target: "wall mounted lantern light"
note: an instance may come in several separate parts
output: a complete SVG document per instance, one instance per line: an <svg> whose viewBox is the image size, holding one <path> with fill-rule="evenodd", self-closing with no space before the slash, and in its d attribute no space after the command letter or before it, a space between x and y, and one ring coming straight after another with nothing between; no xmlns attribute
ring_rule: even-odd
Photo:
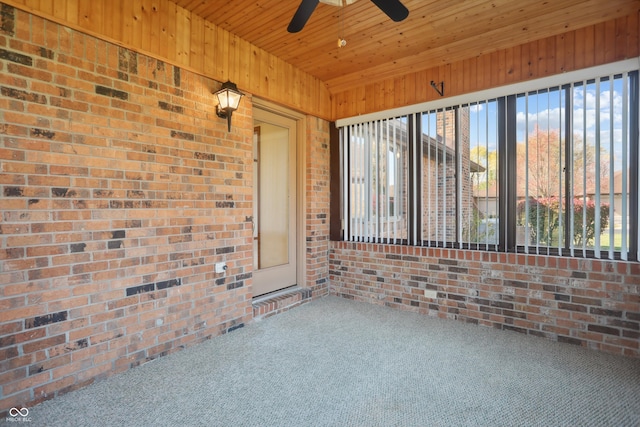
<svg viewBox="0 0 640 427"><path fill-rule="evenodd" d="M233 112L237 110L241 99L244 94L239 91L234 83L228 81L222 84L221 89L214 93L218 100L218 104L216 107L216 112L219 117L228 119L228 131L231 131L231 117Z"/></svg>

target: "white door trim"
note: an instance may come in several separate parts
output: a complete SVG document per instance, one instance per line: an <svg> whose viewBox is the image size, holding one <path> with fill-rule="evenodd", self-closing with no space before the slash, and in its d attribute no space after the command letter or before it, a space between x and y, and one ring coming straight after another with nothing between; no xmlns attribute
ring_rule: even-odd
<svg viewBox="0 0 640 427"><path fill-rule="evenodd" d="M306 156L307 146L305 137L306 135L306 115L263 99L253 97L253 109L257 108L266 111L287 117L296 121L296 196L296 280L299 287L306 287L306 206Z"/></svg>

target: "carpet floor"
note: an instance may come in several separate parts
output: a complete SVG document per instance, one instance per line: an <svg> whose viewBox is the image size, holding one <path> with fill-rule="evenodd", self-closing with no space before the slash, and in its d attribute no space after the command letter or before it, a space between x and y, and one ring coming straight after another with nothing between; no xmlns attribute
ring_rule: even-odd
<svg viewBox="0 0 640 427"><path fill-rule="evenodd" d="M640 360L609 355L567 344L394 310L333 297L325 297L157 360L30 408L31 425L66 426L463 426L640 426Z"/></svg>

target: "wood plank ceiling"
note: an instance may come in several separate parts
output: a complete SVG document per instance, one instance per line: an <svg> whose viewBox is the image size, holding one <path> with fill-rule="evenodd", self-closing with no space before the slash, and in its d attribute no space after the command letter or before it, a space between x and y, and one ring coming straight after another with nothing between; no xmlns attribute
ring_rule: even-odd
<svg viewBox="0 0 640 427"><path fill-rule="evenodd" d="M299 0L170 0L187 10L263 49L326 83L331 92L339 92L353 86L469 58L635 13L640 10L640 0L448 0L402 0L410 12L407 19L399 23L393 22L370 1L362 0L340 7L320 3L303 30L293 35L285 30L299 4ZM338 47L338 38L346 39L346 46Z"/></svg>

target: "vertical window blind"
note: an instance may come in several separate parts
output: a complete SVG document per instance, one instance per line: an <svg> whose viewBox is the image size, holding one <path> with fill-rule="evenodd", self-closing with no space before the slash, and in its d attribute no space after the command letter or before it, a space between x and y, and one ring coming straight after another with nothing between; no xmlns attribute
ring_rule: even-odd
<svg viewBox="0 0 640 427"><path fill-rule="evenodd" d="M639 164L638 133L638 70L627 70L524 91L514 90L501 96L466 102L458 97L456 104L340 125L343 233L344 239L349 241L476 249L612 259L638 259ZM506 242L516 242L511 248Z"/></svg>

